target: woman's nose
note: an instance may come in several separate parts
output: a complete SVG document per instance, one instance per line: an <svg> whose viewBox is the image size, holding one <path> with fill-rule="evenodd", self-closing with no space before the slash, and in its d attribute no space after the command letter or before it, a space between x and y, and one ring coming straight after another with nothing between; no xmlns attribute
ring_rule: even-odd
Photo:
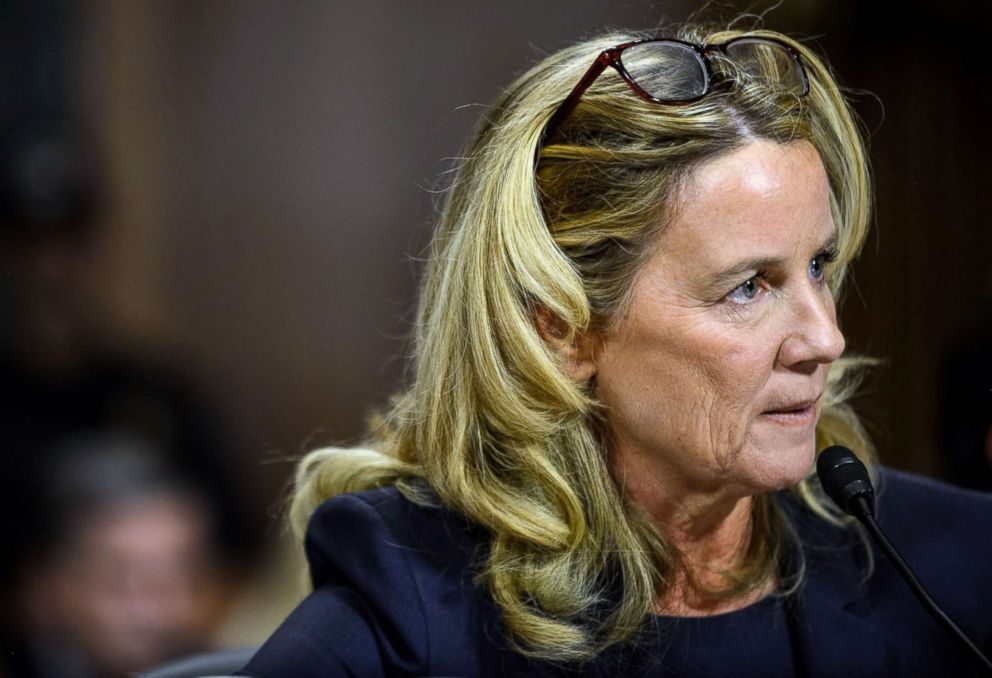
<svg viewBox="0 0 992 678"><path fill-rule="evenodd" d="M794 369L801 369L807 365L811 370L822 364L828 364L840 357L845 347L845 340L837 325L835 305L833 299L827 291L813 288L805 290L800 298L795 299L795 308L788 333L780 349L779 359L781 363Z"/></svg>

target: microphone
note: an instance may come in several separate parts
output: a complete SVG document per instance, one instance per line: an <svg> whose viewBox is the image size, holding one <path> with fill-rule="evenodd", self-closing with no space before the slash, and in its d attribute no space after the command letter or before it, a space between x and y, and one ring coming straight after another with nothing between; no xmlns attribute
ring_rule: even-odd
<svg viewBox="0 0 992 678"><path fill-rule="evenodd" d="M954 637L965 645L988 671L992 674L992 663L968 637L943 611L930 596L909 567L879 527L874 516L874 490L866 468L850 449L836 445L823 450L817 458L816 467L817 475L825 492L841 509L861 522L888 557L905 580L917 598L934 618Z"/></svg>
<svg viewBox="0 0 992 678"><path fill-rule="evenodd" d="M836 445L823 450L818 457L816 463L817 474L823 488L829 497L845 512L859 519L863 515L874 515L874 490L866 468L862 462L846 447Z"/></svg>

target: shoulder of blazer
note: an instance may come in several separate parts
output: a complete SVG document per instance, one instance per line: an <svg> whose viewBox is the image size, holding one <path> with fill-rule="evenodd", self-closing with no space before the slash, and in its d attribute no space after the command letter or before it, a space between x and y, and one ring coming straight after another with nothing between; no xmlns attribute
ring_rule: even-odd
<svg viewBox="0 0 992 678"><path fill-rule="evenodd" d="M929 616L883 553L871 543L873 567L869 569L865 548L854 529L837 528L817 518L790 499L782 502L804 541L807 569L801 595L810 654L816 667L815 675L849 674L854 666L879 675L923 675L947 669L954 675L970 675L971 661ZM992 557L992 543L987 534L992 516L992 497L903 472L880 467L878 474L876 512L883 530L937 602L983 648L992 643L992 625L987 610L992 609L992 570L986 565Z"/></svg>
<svg viewBox="0 0 992 678"><path fill-rule="evenodd" d="M412 503L396 487L390 486L363 492L338 495L330 498L317 508L310 520L305 539L305 548L314 587L319 586L342 558L357 550L366 555L401 557L407 566L420 569L442 568L438 574L449 571L456 563L467 566L472 564L484 542L479 530L439 503L433 507Z"/></svg>
<svg viewBox="0 0 992 678"><path fill-rule="evenodd" d="M369 610L374 625L402 644L401 650L422 655L431 675L451 675L474 671L474 675L491 675L486 667L499 666L506 676L517 672L516 665L527 666L524 659L509 648L499 612L488 593L476 583L480 564L487 554L486 532L440 504L424 506L410 501L394 486L364 492L340 495L329 499L316 510L308 526L305 547L315 589L329 584L342 585L359 592Z"/></svg>
<svg viewBox="0 0 992 678"><path fill-rule="evenodd" d="M880 526L929 592L946 613L968 632L980 636L983 643L992 643L992 563L992 494L961 489L932 479L887 469L880 477L877 491L876 512ZM889 567L888 560L883 560L882 567Z"/></svg>

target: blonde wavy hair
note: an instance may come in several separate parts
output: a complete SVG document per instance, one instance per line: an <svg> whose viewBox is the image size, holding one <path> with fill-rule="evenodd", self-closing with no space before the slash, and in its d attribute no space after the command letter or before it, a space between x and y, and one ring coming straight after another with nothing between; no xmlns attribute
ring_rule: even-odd
<svg viewBox="0 0 992 678"><path fill-rule="evenodd" d="M602 74L551 138L544 139L547 121L601 50L646 36L616 32L577 44L546 58L515 81L484 117L466 148L437 225L420 299L411 386L394 399L391 409L372 423L366 446L313 451L300 463L290 519L300 534L316 506L331 495L395 484L413 502L445 505L486 530L490 541L476 579L501 609L508 633L519 652L562 662L585 661L612 644L632 639L670 586L680 558L663 533L619 491L607 462L594 386L570 379L558 354L541 337L535 318L538 308L559 320L567 341L592 328L607 327L619 317L648 243L663 229L680 183L702 162L756 140L808 141L816 147L829 179L831 207L838 230L838 260L827 273L837 300L848 266L863 244L872 208L866 154L855 119L827 65L808 47L774 31L713 30L685 25L672 36L699 44L718 43L743 34L777 38L800 53L811 85L804 98L717 60L724 77L702 101L676 106L655 105L636 97L611 69ZM770 494L755 498L752 536L739 569L726 574L727 585L718 595L737 596L782 575L786 550L795 537ZM833 364L816 435L818 447L840 442L870 457L871 448L857 417L845 404L863 360L845 357ZM808 477L792 490L800 501L828 521L842 521ZM623 593L616 601L606 593L619 582Z"/></svg>

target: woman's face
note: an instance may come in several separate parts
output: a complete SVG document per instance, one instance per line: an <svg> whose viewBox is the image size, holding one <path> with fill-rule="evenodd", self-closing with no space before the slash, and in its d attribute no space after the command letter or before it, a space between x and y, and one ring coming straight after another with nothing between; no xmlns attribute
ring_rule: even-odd
<svg viewBox="0 0 992 678"><path fill-rule="evenodd" d="M592 353L598 396L606 406L615 454L639 468L655 469L656 481L691 491L730 490L747 494L784 487L805 477L814 462L814 428L820 412L828 368L845 347L823 270L833 256L836 229L830 212L827 177L817 153L809 142L782 144L760 140L703 164L689 178L674 218L660 236L634 283L630 309L616 329L599 340Z"/></svg>

